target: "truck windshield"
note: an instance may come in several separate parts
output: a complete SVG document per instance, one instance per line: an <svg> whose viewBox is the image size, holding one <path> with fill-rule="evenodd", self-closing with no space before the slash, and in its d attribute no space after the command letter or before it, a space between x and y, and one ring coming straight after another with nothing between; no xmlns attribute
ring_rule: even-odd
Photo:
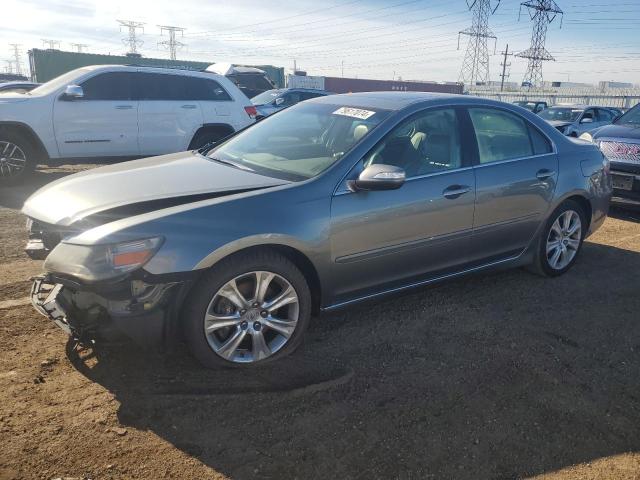
<svg viewBox="0 0 640 480"><path fill-rule="evenodd" d="M640 125L640 103L617 119L614 123L618 125Z"/></svg>
<svg viewBox="0 0 640 480"><path fill-rule="evenodd" d="M340 105L318 104L307 104L301 103L268 117L208 152L210 158L264 175L296 181L304 180L316 176L341 159L357 143L371 132L390 112L374 108L356 108Z"/></svg>

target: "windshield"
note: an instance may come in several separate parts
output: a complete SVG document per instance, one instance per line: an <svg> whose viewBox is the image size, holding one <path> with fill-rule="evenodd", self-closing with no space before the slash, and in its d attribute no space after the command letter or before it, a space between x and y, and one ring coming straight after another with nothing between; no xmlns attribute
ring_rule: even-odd
<svg viewBox="0 0 640 480"><path fill-rule="evenodd" d="M43 84L29 92L30 95L46 95L56 91L56 90L69 84L73 84L76 79L91 69L86 68L79 68L63 74Z"/></svg>
<svg viewBox="0 0 640 480"><path fill-rule="evenodd" d="M558 121L575 122L580 116L584 110L583 109L567 107L552 107L542 111L539 115L543 119L551 121Z"/></svg>
<svg viewBox="0 0 640 480"><path fill-rule="evenodd" d="M337 105L301 103L268 117L209 152L208 156L216 160L232 164L238 167L253 170L261 174L296 181L304 180L318 175L340 159L360 140L370 133L373 128L388 115L388 111L370 108L363 109Z"/></svg>
<svg viewBox="0 0 640 480"><path fill-rule="evenodd" d="M640 103L627 112L617 119L614 123L618 125L640 125Z"/></svg>
<svg viewBox="0 0 640 480"><path fill-rule="evenodd" d="M515 104L527 109L533 112L536 106L536 103L532 102L520 101L516 102L514 102Z"/></svg>
<svg viewBox="0 0 640 480"><path fill-rule="evenodd" d="M269 90L259 94L250 99L253 105L263 105L271 102L280 95L282 91L278 89Z"/></svg>

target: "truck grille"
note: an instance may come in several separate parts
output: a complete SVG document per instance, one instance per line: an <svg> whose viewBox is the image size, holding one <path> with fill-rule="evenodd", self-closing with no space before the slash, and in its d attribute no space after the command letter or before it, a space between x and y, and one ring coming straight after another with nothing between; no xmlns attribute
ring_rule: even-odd
<svg viewBox="0 0 640 480"><path fill-rule="evenodd" d="M615 141L602 141L600 144L600 149L607 158L614 161L631 163L634 164L640 164L640 144L619 142Z"/></svg>

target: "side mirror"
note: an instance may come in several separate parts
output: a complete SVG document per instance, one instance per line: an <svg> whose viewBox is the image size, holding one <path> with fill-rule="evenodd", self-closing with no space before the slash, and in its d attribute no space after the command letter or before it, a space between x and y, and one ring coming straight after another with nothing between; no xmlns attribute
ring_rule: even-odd
<svg viewBox="0 0 640 480"><path fill-rule="evenodd" d="M82 87L77 85L67 85L64 92L64 98L68 99L69 100L80 99L84 97L84 95Z"/></svg>
<svg viewBox="0 0 640 480"><path fill-rule="evenodd" d="M580 123L584 124L587 123L593 123L593 118L588 117L581 119Z"/></svg>
<svg viewBox="0 0 640 480"><path fill-rule="evenodd" d="M364 169L360 174L358 179L349 181L348 186L352 191L365 190L375 191L376 190L391 190L399 188L404 184L406 177L405 171L402 168L390 165L380 164L373 164Z"/></svg>
<svg viewBox="0 0 640 480"><path fill-rule="evenodd" d="M275 104L276 106L280 106L285 103L285 99L283 97L279 97L275 99Z"/></svg>

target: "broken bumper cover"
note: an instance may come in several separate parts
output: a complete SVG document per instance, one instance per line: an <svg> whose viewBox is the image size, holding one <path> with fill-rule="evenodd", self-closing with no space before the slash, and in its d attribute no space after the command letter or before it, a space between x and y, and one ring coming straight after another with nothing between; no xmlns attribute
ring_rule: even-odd
<svg viewBox="0 0 640 480"><path fill-rule="evenodd" d="M182 302L192 281L190 276L184 279L175 278L168 281L149 283L149 279L127 279L114 284L94 285L83 285L69 279L49 274L34 278L31 293L31 301L37 311L48 318L69 335L83 342L94 341L113 340L124 335L142 346L163 349L170 347L178 338L177 319Z"/></svg>

